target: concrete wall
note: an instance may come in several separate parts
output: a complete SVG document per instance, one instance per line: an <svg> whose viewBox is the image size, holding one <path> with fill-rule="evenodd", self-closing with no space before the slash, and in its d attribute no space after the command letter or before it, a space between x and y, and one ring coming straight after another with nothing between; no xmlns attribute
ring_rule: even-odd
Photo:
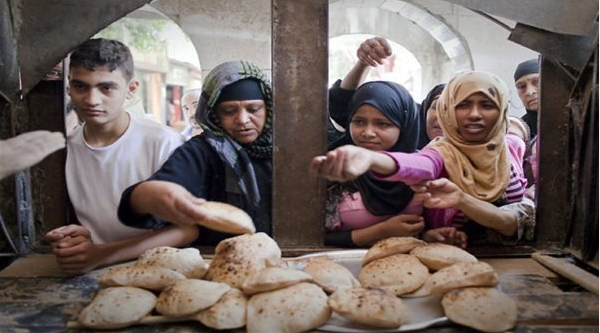
<svg viewBox="0 0 600 333"><path fill-rule="evenodd" d="M423 68L423 91L427 91L434 85L448 80L458 69L449 62L449 57L439 42L432 37L431 33L408 19L388 9L399 8L408 2L420 8L446 24L449 29L456 33L470 54L473 68L493 72L505 81L511 92L511 114L518 115L525 113L513 85L513 74L517 64L524 60L537 57L537 53L508 40L510 31L490 20L466 8L448 3L442 0L363 0L359 1L342 0L338 1L330 1L330 6L336 10L330 10L330 36L357 33L368 33L384 36L406 47L420 61ZM515 22L504 19L500 20L512 28Z"/></svg>
<svg viewBox="0 0 600 333"><path fill-rule="evenodd" d="M432 13L443 19L446 23L455 29L464 38L471 52L474 64L474 69L493 72L506 82L511 92L511 114L523 114L522 106L514 87L513 73L519 62L539 56L536 52L508 40L509 31L488 19L461 6L453 5L441 0L419 0L414 2L426 8ZM500 20L514 28L514 22L504 19Z"/></svg>
<svg viewBox="0 0 600 333"><path fill-rule="evenodd" d="M221 63L229 60L244 59L255 63L268 74L271 70L271 0L205 0L201 1L191 0L159 0L150 5L176 22L188 36L196 48L204 77L208 72Z"/></svg>

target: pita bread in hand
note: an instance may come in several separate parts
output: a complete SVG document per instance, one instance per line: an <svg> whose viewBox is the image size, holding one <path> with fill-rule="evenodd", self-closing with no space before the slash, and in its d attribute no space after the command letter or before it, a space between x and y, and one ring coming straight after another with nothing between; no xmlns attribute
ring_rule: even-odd
<svg viewBox="0 0 600 333"><path fill-rule="evenodd" d="M367 288L379 288L399 296L417 290L425 282L429 275L429 271L427 267L420 262L416 257L406 254L395 254L371 262L361 269L358 279L362 287Z"/></svg>
<svg viewBox="0 0 600 333"><path fill-rule="evenodd" d="M319 257L315 258L311 258L303 269L305 273L307 273L313 278L315 283L329 293L334 293L337 289L346 288L355 288L360 287L360 283L347 268L326 257Z"/></svg>
<svg viewBox="0 0 600 333"><path fill-rule="evenodd" d="M208 308L214 305L225 293L231 289L227 284L195 279L186 279L178 282L162 291L156 303L156 310L160 313L164 315L176 317L189 315Z"/></svg>
<svg viewBox="0 0 600 333"><path fill-rule="evenodd" d="M208 270L209 265L203 259L198 249L194 248L186 248L182 249L165 246L160 246L146 251L139 257L136 263L137 264L169 268L182 274L186 277L199 279L203 278Z"/></svg>
<svg viewBox="0 0 600 333"><path fill-rule="evenodd" d="M208 327L220 330L240 328L246 326L246 319L247 299L243 292L236 288L228 290L218 302L209 308L192 315L192 318L199 321L204 325Z"/></svg>
<svg viewBox="0 0 600 333"><path fill-rule="evenodd" d="M104 287L109 286L129 286L136 287L158 291L162 290L178 281L186 279L183 274L168 268L148 265L130 265L111 268L105 273L99 277L98 281L100 285Z"/></svg>
<svg viewBox="0 0 600 333"><path fill-rule="evenodd" d="M417 239L413 237L391 237L379 241L370 248L367 253L363 259L362 264L363 267L372 261L388 256L395 254L408 253L416 247L426 245L427 243L421 240Z"/></svg>
<svg viewBox="0 0 600 333"><path fill-rule="evenodd" d="M411 254L415 256L424 264L432 270L438 270L456 263L463 262L478 262L477 258L466 251L458 247L442 243L432 243L425 246L417 247L410 252Z"/></svg>
<svg viewBox="0 0 600 333"><path fill-rule="evenodd" d="M257 294L251 297L248 303L247 316L247 333L253 333L276 332L283 332L287 333L308 331L323 325L329 320L331 314L331 310L327 302L327 296L323 290L315 284L303 282L288 287L268 292Z"/></svg>
<svg viewBox="0 0 600 333"><path fill-rule="evenodd" d="M302 282L308 282L312 280L312 277L308 274L304 272L289 268L271 267L267 267L250 275L244 282L242 286L243 292L248 295L279 289Z"/></svg>
<svg viewBox="0 0 600 333"><path fill-rule="evenodd" d="M503 332L509 330L515 326L517 318L517 305L515 301L505 294L493 288L465 288L453 290L444 295L441 302L445 313L450 321L485 332Z"/></svg>
<svg viewBox="0 0 600 333"><path fill-rule="evenodd" d="M257 232L252 219L244 210L227 203L212 201L206 201L200 205L208 211L206 219L197 221L198 224L212 230L232 234L251 234Z"/></svg>
<svg viewBox="0 0 600 333"><path fill-rule="evenodd" d="M264 233L260 232L255 234L247 234L229 238L221 241L215 248L215 254L210 264L206 279L217 282L227 283L232 287L240 289L247 278L252 274L267 267L279 266L281 259L281 250L274 240Z"/></svg>
<svg viewBox="0 0 600 333"><path fill-rule="evenodd" d="M353 288L351 289L339 289L330 296L328 303L333 310L346 318L358 323L383 328L396 328L410 321L410 309L404 304L402 300L394 295L379 289Z"/></svg>
<svg viewBox="0 0 600 333"><path fill-rule="evenodd" d="M87 328L98 329L115 329L127 327L138 322L152 311L156 303L156 296L151 292L143 289L132 287L110 287L99 291L90 304L81 311L78 317L78 321Z"/></svg>

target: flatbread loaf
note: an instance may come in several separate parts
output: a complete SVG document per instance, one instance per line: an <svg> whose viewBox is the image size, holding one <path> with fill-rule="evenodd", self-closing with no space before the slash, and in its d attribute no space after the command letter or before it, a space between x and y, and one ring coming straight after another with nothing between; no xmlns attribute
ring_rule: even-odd
<svg viewBox="0 0 600 333"><path fill-rule="evenodd" d="M218 302L209 308L191 316L192 318L198 320L204 325L208 327L220 330L240 328L246 326L246 320L247 298L242 291L234 288L225 293Z"/></svg>
<svg viewBox="0 0 600 333"><path fill-rule="evenodd" d="M429 279L425 283L424 287L430 291L432 295L442 296L447 292L453 289L468 287L492 287L498 284L498 277L492 266L484 262L478 262L474 263L459 263L443 268L431 275Z"/></svg>
<svg viewBox="0 0 600 333"><path fill-rule="evenodd" d="M289 268L271 267L267 267L252 274L245 280L242 286L243 292L248 295L279 289L301 282L308 282L312 280L312 277L307 273L297 270Z"/></svg>
<svg viewBox="0 0 600 333"><path fill-rule="evenodd" d="M196 279L186 279L178 282L162 291L160 294L156 303L156 310L160 313L164 315L176 317L189 315L208 308L214 305L225 293L231 289L227 284L220 283Z"/></svg>
<svg viewBox="0 0 600 333"><path fill-rule="evenodd" d="M160 246L146 251L139 257L136 263L143 265L159 266L171 269L181 273L188 278L195 278L202 279L208 270L209 265L203 259L198 249L194 248L185 248L181 249L167 246Z"/></svg>
<svg viewBox="0 0 600 333"><path fill-rule="evenodd" d="M360 287L360 283L347 268L337 263L330 259L322 257L311 258L303 269L305 273L307 273L313 278L315 283L329 293L332 293L341 288L355 288Z"/></svg>
<svg viewBox="0 0 600 333"><path fill-rule="evenodd" d="M444 267L460 262L478 262L477 258L466 251L458 247L441 243L432 243L425 246L417 247L410 252L411 254L415 256L424 264L432 270L438 270Z"/></svg>
<svg viewBox="0 0 600 333"><path fill-rule="evenodd" d="M395 254L371 262L361 269L358 279L362 287L367 288L380 288L399 296L416 290L425 282L429 275L429 270L416 257L406 254Z"/></svg>
<svg viewBox="0 0 600 333"><path fill-rule="evenodd" d="M100 276L98 280L99 284L104 287L111 286L129 286L136 287L158 291L162 290L178 281L186 279L183 274L168 268L150 265L131 265L110 268L107 272Z"/></svg>
<svg viewBox="0 0 600 333"><path fill-rule="evenodd" d="M333 293L329 298L328 303L333 310L346 318L358 323L383 328L396 328L409 322L411 316L409 308L404 304L402 300L394 295L379 289L353 288L351 289L340 289Z"/></svg>
<svg viewBox="0 0 600 333"><path fill-rule="evenodd" d="M206 279L213 281L226 283L235 288L241 289L243 282L252 274L267 267L274 266L278 266L281 260L281 251L274 240L264 233L260 232L255 234L247 234L229 238L220 242L215 249L215 254L210 264Z"/></svg>
<svg viewBox="0 0 600 333"><path fill-rule="evenodd" d="M247 333L282 332L287 333L308 331L318 327L324 324L328 321L331 314L331 310L327 302L327 296L323 290L315 284L303 282L288 287L268 292L257 294L251 297L248 303L247 316Z"/></svg>
<svg viewBox="0 0 600 333"><path fill-rule="evenodd" d="M116 329L123 328L138 322L152 311L156 303L156 296L151 292L143 289L132 287L110 287L99 291L90 304L89 304L79 313L78 320L84 327L94 329Z"/></svg>
<svg viewBox="0 0 600 333"><path fill-rule="evenodd" d="M391 237L379 241L370 248L365 256L362 261L362 265L363 267L372 261L378 259L391 255L395 254L408 253L416 247L426 245L426 242L413 237Z"/></svg>
<svg viewBox="0 0 600 333"><path fill-rule="evenodd" d="M485 332L503 332L509 330L515 326L517 318L517 305L515 301L505 294L493 288L466 288L462 289L456 289L449 292L443 297L441 302L445 313L450 321Z"/></svg>
<svg viewBox="0 0 600 333"><path fill-rule="evenodd" d="M207 228L221 232L232 234L251 234L257 232L252 219L244 210L227 203L212 201L207 201L201 204L208 212L208 216L203 220L198 221L199 224Z"/></svg>

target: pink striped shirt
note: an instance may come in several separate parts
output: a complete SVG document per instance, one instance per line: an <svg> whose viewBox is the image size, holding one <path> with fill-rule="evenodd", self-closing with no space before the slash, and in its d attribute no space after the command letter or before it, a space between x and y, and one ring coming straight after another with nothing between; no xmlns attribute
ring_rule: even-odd
<svg viewBox="0 0 600 333"><path fill-rule="evenodd" d="M378 177L383 180L404 182L409 185L416 184L426 180L431 180L445 177L449 177L445 169L443 158L436 150L429 148L416 153L411 154L396 152L385 152L395 160L398 167L396 173L386 177ZM526 188L527 182L523 170L523 156L525 149L525 143L518 137L512 134L507 134L505 139L509 152L511 167L511 171L508 185L505 192L508 203L518 202L522 200ZM465 221L464 214L458 210L450 208L451 209L427 209L425 216L428 229L449 226L462 227Z"/></svg>

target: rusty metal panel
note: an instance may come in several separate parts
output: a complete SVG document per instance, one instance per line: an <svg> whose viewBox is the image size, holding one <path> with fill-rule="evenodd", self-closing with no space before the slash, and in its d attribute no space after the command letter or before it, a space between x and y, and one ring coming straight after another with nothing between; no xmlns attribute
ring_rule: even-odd
<svg viewBox="0 0 600 333"><path fill-rule="evenodd" d="M558 65L542 56L541 68L540 95L539 136L539 178L537 186L537 193L536 242L541 245L551 243L558 244L562 242L567 230L567 220L571 206L569 191L571 178L571 168L569 140L569 111L567 107L573 82Z"/></svg>
<svg viewBox="0 0 600 333"><path fill-rule="evenodd" d="M16 34L18 46L18 56L23 86L24 95L57 63L67 55L73 48L91 37L111 23L149 2L151 0L113 0L91 1L67 0L18 0L21 10L21 14L13 18L13 26L19 28Z"/></svg>
<svg viewBox="0 0 600 333"><path fill-rule="evenodd" d="M273 206L273 236L282 247L299 247L322 246L324 237L324 217L325 183L308 175L309 162L313 156L323 154L326 150L326 131L328 63L328 0L297 1L293 0L272 0L272 29L274 108Z"/></svg>
<svg viewBox="0 0 600 333"><path fill-rule="evenodd" d="M67 224L69 220L68 213L68 202L64 169L66 158L66 149L62 149L48 156L40 163L30 168L31 180L31 193L33 205L33 223L37 234L34 239L39 241L48 230ZM34 129L65 132L64 113L64 90L62 81L40 81L28 95L27 102L29 113L29 126ZM32 240L34 247L36 242Z"/></svg>
<svg viewBox="0 0 600 333"><path fill-rule="evenodd" d="M577 36L554 33L518 23L508 39L538 52L548 58L565 63L580 71L584 68L593 52L597 49L598 31L598 25L596 22L593 30L589 35L583 36Z"/></svg>
<svg viewBox="0 0 600 333"><path fill-rule="evenodd" d="M8 101L12 101L16 99L19 90L18 79L18 72L16 46L16 38L13 33L12 18L13 15L19 15L19 6L10 5L8 1L0 1L0 92L3 94L2 99ZM13 4L14 0L9 2Z"/></svg>
<svg viewBox="0 0 600 333"><path fill-rule="evenodd" d="M598 0L497 0L493 1L489 0L444 0L444 1L463 6L468 8L485 12L489 14L496 15L518 22L557 33L579 35L587 35L591 33L598 13Z"/></svg>

